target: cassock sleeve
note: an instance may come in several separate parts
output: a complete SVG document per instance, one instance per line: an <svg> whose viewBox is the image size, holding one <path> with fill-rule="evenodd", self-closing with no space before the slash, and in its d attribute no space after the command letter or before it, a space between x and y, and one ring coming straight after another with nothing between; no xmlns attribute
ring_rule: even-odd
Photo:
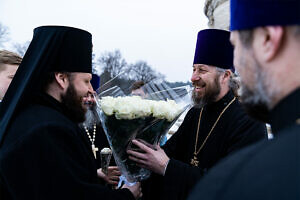
<svg viewBox="0 0 300 200"><path fill-rule="evenodd" d="M174 159L180 159L180 156L184 154L181 150L185 148L185 141L187 141L185 136L190 130L190 122L196 111L193 107L185 117L183 122L176 133L170 138L162 148L163 148L165 152L171 159L168 165L165 176L163 176L152 173L151 177L142 184L143 188L144 200L163 199L180 199L180 196L184 193L181 187L188 180L184 180L185 173L190 167L186 164ZM199 169L193 169L198 178ZM197 178L194 179L197 180Z"/></svg>
<svg viewBox="0 0 300 200"><path fill-rule="evenodd" d="M187 196L196 183L203 175L203 171L199 168L193 167L188 164L185 163L174 159L171 159L168 164L166 172L163 180L165 185L167 185L168 186L164 188L164 193L162 194L166 194L168 195L164 197L169 199L172 195L172 199L182 199Z"/></svg>
<svg viewBox="0 0 300 200"><path fill-rule="evenodd" d="M160 185L162 185L160 189L162 190L161 194L160 199L182 199L187 196L188 193L203 174L202 170L198 168L189 166L190 165L175 159L181 159L180 156L184 154L186 147L185 143L188 143L186 135L191 131L191 126L190 124L193 120L193 115L194 117L197 109L191 109L187 114L182 124L179 128L177 132L171 137L163 147L167 155L171 158L167 167L164 177L158 178L156 175L156 179L160 181Z"/></svg>
<svg viewBox="0 0 300 200"><path fill-rule="evenodd" d="M145 190L145 195L146 199L182 199L187 196L187 193L191 190L193 186L202 174L202 171L198 168L193 167L183 162L179 161L185 153L186 145L188 142L186 135L191 131L191 124L193 116L195 116L196 111L193 107L187 114L182 124L179 128L177 132L168 140L166 144L162 147L167 155L171 158L166 170L165 176L161 176L154 173L149 180L147 180L145 185L149 188L143 188L143 193ZM153 193L155 190L155 196Z"/></svg>
<svg viewBox="0 0 300 200"><path fill-rule="evenodd" d="M6 171L5 179L6 185L10 185L9 189L14 196L14 199L42 199L46 200L61 199L110 199L114 200L123 199L135 199L128 189L116 190L111 190L97 183L97 177L96 172L91 172L90 160L87 154L83 151L81 142L74 129L56 125L48 125L32 129L30 134L21 139L13 151L10 151L7 157L4 172ZM19 171L10 171L8 166L19 165ZM27 180L25 181L17 181L19 180ZM26 181L26 185L22 184Z"/></svg>

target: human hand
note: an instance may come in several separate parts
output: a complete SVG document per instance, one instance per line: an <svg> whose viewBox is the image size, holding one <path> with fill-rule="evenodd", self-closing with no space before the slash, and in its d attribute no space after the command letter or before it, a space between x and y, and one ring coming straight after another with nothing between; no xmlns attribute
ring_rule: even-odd
<svg viewBox="0 0 300 200"><path fill-rule="evenodd" d="M108 171L107 175L103 173L102 168L99 168L97 171L98 177L99 177L105 181L107 183L114 186L117 186L119 181L119 178L121 174L121 172L120 172L118 167L116 166L110 166L108 167Z"/></svg>
<svg viewBox="0 0 300 200"><path fill-rule="evenodd" d="M136 140L132 140L132 143L140 148L143 152L139 152L131 150L126 150L129 155L129 159L130 159L136 162L138 166L148 169L158 174L163 175L164 175L166 167L170 159L169 158L165 153L163 149L161 149L159 145L154 146L156 150L155 150L140 142Z"/></svg>
<svg viewBox="0 0 300 200"><path fill-rule="evenodd" d="M141 184L142 183L138 182L132 186L130 186L126 185L126 184L122 186L122 188L126 188L129 189L135 198L136 199L138 199L142 197L142 193Z"/></svg>

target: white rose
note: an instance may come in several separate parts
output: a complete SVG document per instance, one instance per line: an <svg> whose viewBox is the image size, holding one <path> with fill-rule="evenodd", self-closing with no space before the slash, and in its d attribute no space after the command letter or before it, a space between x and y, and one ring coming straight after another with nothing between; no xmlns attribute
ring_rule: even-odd
<svg viewBox="0 0 300 200"><path fill-rule="evenodd" d="M165 118L169 121L171 121L180 113L182 109L175 101L171 100L166 100L168 101L159 101L153 104L152 110L153 112L153 116L161 119Z"/></svg>
<svg viewBox="0 0 300 200"><path fill-rule="evenodd" d="M117 119L133 119L134 117L134 113L133 111L134 109L131 102L129 101L136 101L133 99L128 99L128 97L117 97L114 110L115 110L115 114Z"/></svg>
<svg viewBox="0 0 300 200"><path fill-rule="evenodd" d="M166 112L166 118L170 121L171 121L179 115L183 108L177 104L176 103L174 100L167 100L167 108L168 110Z"/></svg>
<svg viewBox="0 0 300 200"><path fill-rule="evenodd" d="M100 102L101 108L105 114L110 116L111 115L114 113L115 102L115 98L109 96L101 98Z"/></svg>
<svg viewBox="0 0 300 200"><path fill-rule="evenodd" d="M163 101L154 101L152 105L152 108L153 116L157 118L161 119L165 118L165 106Z"/></svg>
<svg viewBox="0 0 300 200"><path fill-rule="evenodd" d="M182 109L176 102L172 100L162 101L156 101L143 99L138 96L133 96L129 97L119 97L115 98L111 97L103 97L100 102L102 110L105 114L110 115L115 114L117 119L130 119L141 118L149 116L152 114L154 118L155 117L161 119L166 119L171 122L181 111Z"/></svg>

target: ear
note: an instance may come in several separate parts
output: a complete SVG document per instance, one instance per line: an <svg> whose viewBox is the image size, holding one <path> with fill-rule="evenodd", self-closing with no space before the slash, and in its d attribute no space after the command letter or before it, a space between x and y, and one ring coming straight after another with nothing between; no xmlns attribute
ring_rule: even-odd
<svg viewBox="0 0 300 200"><path fill-rule="evenodd" d="M278 53L279 53L284 37L284 28L280 26L269 26L261 28L257 28L256 34L254 38L258 38L257 39L254 43L254 52L256 52L256 56L263 62L268 62L275 58Z"/></svg>
<svg viewBox="0 0 300 200"><path fill-rule="evenodd" d="M227 70L222 74L221 79L221 83L227 83L225 82L229 81L231 74L232 73L231 70Z"/></svg>
<svg viewBox="0 0 300 200"><path fill-rule="evenodd" d="M59 72L55 73L55 79L58 85L61 89L66 90L69 85L69 80L67 76L68 75L64 73L60 73Z"/></svg>

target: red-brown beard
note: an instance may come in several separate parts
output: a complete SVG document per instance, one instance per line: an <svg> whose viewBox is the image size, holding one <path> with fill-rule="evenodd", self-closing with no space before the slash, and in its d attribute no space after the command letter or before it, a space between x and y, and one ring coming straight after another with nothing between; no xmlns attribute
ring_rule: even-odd
<svg viewBox="0 0 300 200"><path fill-rule="evenodd" d="M198 106L202 107L205 105L215 101L217 97L220 93L220 88L221 88L220 84L218 80L219 76L217 74L212 84L206 84L205 86L205 90L204 94L200 96L194 89L192 93L192 98L195 105ZM195 82L193 85L197 85Z"/></svg>
<svg viewBox="0 0 300 200"><path fill-rule="evenodd" d="M74 85L71 81L70 84L65 94L61 96L62 102L66 107L68 113L76 123L81 123L85 121L85 114L87 110L83 105L82 100L83 97L80 96L75 89Z"/></svg>

